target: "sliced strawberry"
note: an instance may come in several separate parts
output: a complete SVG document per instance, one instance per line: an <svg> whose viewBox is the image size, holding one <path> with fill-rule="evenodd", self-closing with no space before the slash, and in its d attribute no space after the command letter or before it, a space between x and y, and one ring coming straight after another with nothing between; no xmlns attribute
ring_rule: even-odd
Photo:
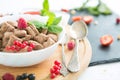
<svg viewBox="0 0 120 80"><path fill-rule="evenodd" d="M113 37L110 35L105 35L101 37L100 40L101 45L105 46L109 46L113 41Z"/></svg>
<svg viewBox="0 0 120 80"><path fill-rule="evenodd" d="M72 19L73 22L78 21L79 21L83 18L80 16L73 16Z"/></svg>
<svg viewBox="0 0 120 80"><path fill-rule="evenodd" d="M93 17L91 16L85 16L84 15L83 20L86 24L90 24L93 20Z"/></svg>
<svg viewBox="0 0 120 80"><path fill-rule="evenodd" d="M61 11L65 12L69 12L69 10L67 9L61 9Z"/></svg>
<svg viewBox="0 0 120 80"><path fill-rule="evenodd" d="M18 28L21 29L25 29L27 26L27 21L23 18L19 18L18 23Z"/></svg>

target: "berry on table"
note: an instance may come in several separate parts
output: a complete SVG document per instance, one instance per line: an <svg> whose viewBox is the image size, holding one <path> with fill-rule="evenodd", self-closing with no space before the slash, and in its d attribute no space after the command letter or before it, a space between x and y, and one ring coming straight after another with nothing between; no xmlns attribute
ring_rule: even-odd
<svg viewBox="0 0 120 80"><path fill-rule="evenodd" d="M27 79L28 78L28 74L27 73L23 73L21 76L22 79Z"/></svg>
<svg viewBox="0 0 120 80"><path fill-rule="evenodd" d="M5 73L2 77L3 80L15 80L15 79L14 75L13 75L9 73Z"/></svg>
<svg viewBox="0 0 120 80"><path fill-rule="evenodd" d="M119 24L120 22L120 18L116 18L116 23Z"/></svg>
<svg viewBox="0 0 120 80"><path fill-rule="evenodd" d="M60 64L60 62L56 60L55 59L54 64L59 66Z"/></svg>
<svg viewBox="0 0 120 80"><path fill-rule="evenodd" d="M22 80L24 79L20 76L22 75L18 75L16 78L16 80Z"/></svg>
<svg viewBox="0 0 120 80"><path fill-rule="evenodd" d="M29 74L28 76L28 80L35 80L35 75L33 74Z"/></svg>
<svg viewBox="0 0 120 80"><path fill-rule="evenodd" d="M55 60L54 62L54 66L50 69L50 78L52 79L56 77L56 76L60 74L61 65L59 61Z"/></svg>
<svg viewBox="0 0 120 80"><path fill-rule="evenodd" d="M69 50L71 50L75 47L75 43L72 41L71 41L67 43L67 46Z"/></svg>
<svg viewBox="0 0 120 80"><path fill-rule="evenodd" d="M53 72L50 76L51 79L54 79L56 76L55 72L54 74Z"/></svg>

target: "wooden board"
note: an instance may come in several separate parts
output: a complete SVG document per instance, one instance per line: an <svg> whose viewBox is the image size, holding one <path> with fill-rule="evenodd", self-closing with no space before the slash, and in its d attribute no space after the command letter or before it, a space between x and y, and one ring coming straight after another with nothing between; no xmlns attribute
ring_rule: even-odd
<svg viewBox="0 0 120 80"><path fill-rule="evenodd" d="M41 63L30 67L17 68L9 67L1 65L0 66L0 76L1 76L6 73L9 72L7 73L11 73L16 76L17 75L19 75L23 73L29 73L27 74L32 73L34 73L36 76L36 80L51 80L48 76L50 72L49 71L50 69L53 65L55 60L61 61L61 55L62 49L60 45L59 45L57 49L53 55L51 55L48 59ZM87 67L90 61L92 52L90 44L87 38L83 39L85 40L80 41L79 49L79 53L80 63L81 64L80 68L81 68L79 72L75 73L71 73L69 74L65 77L64 77L61 75L57 76L54 80L77 80L80 75ZM67 62L67 64L71 56L73 51L69 51L65 45L65 50Z"/></svg>

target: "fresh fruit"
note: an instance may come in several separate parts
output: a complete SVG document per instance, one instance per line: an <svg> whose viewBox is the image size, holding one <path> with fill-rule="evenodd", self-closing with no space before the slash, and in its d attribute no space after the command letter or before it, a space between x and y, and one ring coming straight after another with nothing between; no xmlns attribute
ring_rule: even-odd
<svg viewBox="0 0 120 80"><path fill-rule="evenodd" d="M109 46L113 41L113 37L110 35L105 35L101 37L100 36L100 41L101 45L105 46Z"/></svg>
<svg viewBox="0 0 120 80"><path fill-rule="evenodd" d="M91 16L85 16L84 15L83 20L86 24L90 24L93 20L93 17Z"/></svg>
<svg viewBox="0 0 120 80"><path fill-rule="evenodd" d="M72 41L71 41L67 43L67 46L69 50L73 50L75 46L75 43Z"/></svg>
<svg viewBox="0 0 120 80"><path fill-rule="evenodd" d="M13 51L16 49L15 45L13 45L9 48Z"/></svg>
<svg viewBox="0 0 120 80"><path fill-rule="evenodd" d="M69 12L69 10L67 9L63 9L62 7L61 11L65 12Z"/></svg>
<svg viewBox="0 0 120 80"><path fill-rule="evenodd" d="M10 46L6 46L6 48L5 49L9 51L10 49L11 51L11 47Z"/></svg>
<svg viewBox="0 0 120 80"><path fill-rule="evenodd" d="M9 73L5 73L2 77L2 80L15 80L15 79L14 75L13 75Z"/></svg>
<svg viewBox="0 0 120 80"><path fill-rule="evenodd" d="M21 76L22 79L27 79L28 78L28 74L27 73L23 73Z"/></svg>
<svg viewBox="0 0 120 80"><path fill-rule="evenodd" d="M21 46L22 49L26 47L27 45L28 44L22 43Z"/></svg>
<svg viewBox="0 0 120 80"><path fill-rule="evenodd" d="M34 49L33 48L29 46L27 49L29 53L30 52Z"/></svg>
<svg viewBox="0 0 120 80"><path fill-rule="evenodd" d="M80 16L73 16L72 19L73 22L82 20L82 17Z"/></svg>
<svg viewBox="0 0 120 80"><path fill-rule="evenodd" d="M18 28L21 29L25 29L27 26L27 21L23 18L19 18L18 23Z"/></svg>
<svg viewBox="0 0 120 80"><path fill-rule="evenodd" d="M56 76L55 72L54 74L53 72L50 76L51 79L54 79Z"/></svg>
<svg viewBox="0 0 120 80"><path fill-rule="evenodd" d="M33 43L31 43L28 45L34 49L35 48L35 44Z"/></svg>
<svg viewBox="0 0 120 80"><path fill-rule="evenodd" d="M17 45L19 41L16 40L12 43L15 45Z"/></svg>
<svg viewBox="0 0 120 80"><path fill-rule="evenodd" d="M116 23L119 24L120 22L120 18L116 18Z"/></svg>
<svg viewBox="0 0 120 80"><path fill-rule="evenodd" d="M21 76L22 75L18 75L16 78L16 80L23 80Z"/></svg>
<svg viewBox="0 0 120 80"><path fill-rule="evenodd" d="M29 12L24 12L24 14L28 14L35 15L40 15L40 11L27 11Z"/></svg>
<svg viewBox="0 0 120 80"><path fill-rule="evenodd" d="M23 45L24 44L28 45L28 42L27 41L23 41Z"/></svg>
<svg viewBox="0 0 120 80"><path fill-rule="evenodd" d="M33 74L29 74L28 76L28 80L35 80L35 75Z"/></svg>
<svg viewBox="0 0 120 80"><path fill-rule="evenodd" d="M56 76L60 74L61 65L59 61L55 60L54 62L54 66L50 69L50 78L52 79L56 77Z"/></svg>
<svg viewBox="0 0 120 80"><path fill-rule="evenodd" d="M60 62L56 60L54 62L55 65L59 66L60 64Z"/></svg>

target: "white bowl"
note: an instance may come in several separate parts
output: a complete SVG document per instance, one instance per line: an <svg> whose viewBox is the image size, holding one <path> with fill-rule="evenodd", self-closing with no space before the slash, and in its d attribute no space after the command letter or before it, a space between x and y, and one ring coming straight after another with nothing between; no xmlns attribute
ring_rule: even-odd
<svg viewBox="0 0 120 80"><path fill-rule="evenodd" d="M58 40L58 42L57 42L51 46L47 48L41 50L31 51L33 52L18 53L12 53L0 52L0 64L7 66L16 67L22 67L34 65L39 63L43 61L53 54L57 47L59 43L62 39L62 38L64 35L64 28L66 25L69 18L69 15L65 14L66 15L62 14L61 17L62 15L62 19L59 25L61 25L63 28L63 30L60 34ZM39 20L43 22L47 22L45 21L49 18L48 17L44 17L37 15L15 15L11 16L7 16L0 18L0 23L1 23L8 20L14 21L17 20L21 17L25 18L27 20L34 20L32 19L37 20ZM67 19L66 20L66 21L63 20Z"/></svg>

